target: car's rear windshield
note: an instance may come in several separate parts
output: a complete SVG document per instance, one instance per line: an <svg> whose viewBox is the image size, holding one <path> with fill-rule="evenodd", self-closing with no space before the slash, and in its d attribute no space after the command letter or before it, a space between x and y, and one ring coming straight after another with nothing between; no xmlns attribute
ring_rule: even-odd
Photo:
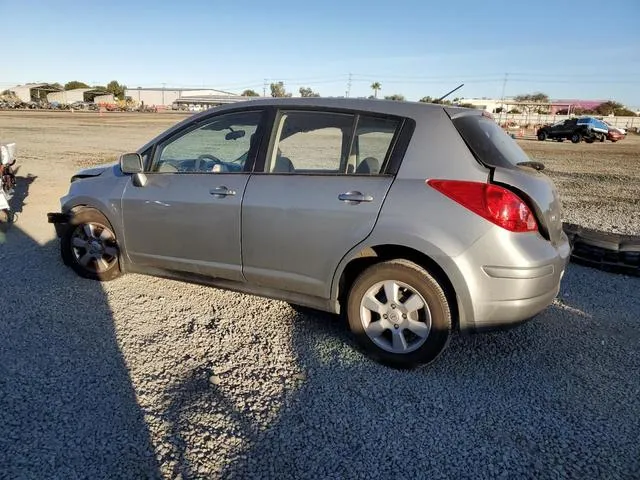
<svg viewBox="0 0 640 480"><path fill-rule="evenodd" d="M526 162L531 160L514 139L504 132L494 120L486 116L476 114L454 117L453 123L476 157L484 165L490 167L504 167L508 168L516 165L521 162Z"/></svg>

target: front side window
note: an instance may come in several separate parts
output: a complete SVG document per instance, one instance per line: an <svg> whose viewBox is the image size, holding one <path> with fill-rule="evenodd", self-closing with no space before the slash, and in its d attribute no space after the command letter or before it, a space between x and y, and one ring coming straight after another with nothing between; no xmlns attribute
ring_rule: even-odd
<svg viewBox="0 0 640 480"><path fill-rule="evenodd" d="M400 125L400 120L365 115L320 111L284 111L279 115L274 126L275 138L266 163L266 171L271 173L308 174L316 173L331 174L360 174L375 175L380 174L391 149L392 141Z"/></svg>
<svg viewBox="0 0 640 480"><path fill-rule="evenodd" d="M257 128L262 116L262 112L237 112L218 116L204 125L172 138L158 146L150 171L156 173L225 173L242 172L251 149Z"/></svg>

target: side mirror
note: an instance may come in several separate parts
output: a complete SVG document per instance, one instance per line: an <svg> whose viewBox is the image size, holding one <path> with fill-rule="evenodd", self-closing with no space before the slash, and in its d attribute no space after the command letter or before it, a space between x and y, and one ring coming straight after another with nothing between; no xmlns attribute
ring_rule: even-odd
<svg viewBox="0 0 640 480"><path fill-rule="evenodd" d="M120 167L123 173L128 174L135 174L143 172L143 163L141 155L137 153L125 153L120 156L119 161Z"/></svg>

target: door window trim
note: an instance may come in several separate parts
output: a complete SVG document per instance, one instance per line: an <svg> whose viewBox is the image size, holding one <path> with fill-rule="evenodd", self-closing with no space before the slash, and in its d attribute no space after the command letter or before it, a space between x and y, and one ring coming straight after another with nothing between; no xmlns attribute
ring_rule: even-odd
<svg viewBox="0 0 640 480"><path fill-rule="evenodd" d="M242 170L237 172L223 172L219 173L197 172L191 172L179 173L183 175L204 174L208 175L235 174L235 175L251 173L256 163L256 159L260 151L264 138L264 134L269 120L268 109L263 107L245 106L247 107L226 110L212 113L195 121L186 123L180 128L171 132L167 135L161 137L151 146L145 150L144 154L148 154L144 167L144 173L151 175L166 175L166 173L160 172L152 172L151 167L154 163L160 147L168 144L187 134L215 121L217 118L234 114L255 112L260 114L261 116L254 134L258 136L253 146L250 147L245 163Z"/></svg>
<svg viewBox="0 0 640 480"><path fill-rule="evenodd" d="M267 107L268 112L265 118L265 130L260 140L260 147L257 153L252 173L258 175L320 176L378 177L395 176L401 164L415 129L416 123L414 119L397 115L388 114L381 112L335 107L323 107L299 105L288 105L284 106L273 106ZM349 114L355 117L349 142L350 148L353 144L355 137L355 133L360 116L365 116L377 118L394 120L399 122L387 150L386 156L377 175L367 175L344 172L323 172L277 173L265 171L266 160L273 151L277 137L278 121L283 112L291 112L293 111L319 113Z"/></svg>

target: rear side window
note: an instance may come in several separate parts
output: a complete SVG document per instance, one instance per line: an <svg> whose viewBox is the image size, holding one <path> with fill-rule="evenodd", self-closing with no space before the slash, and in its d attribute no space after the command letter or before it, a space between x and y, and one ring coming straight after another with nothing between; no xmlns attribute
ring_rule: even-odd
<svg viewBox="0 0 640 480"><path fill-rule="evenodd" d="M478 160L485 166L494 167L504 167L508 168L516 165L521 162L527 162L531 160L517 143L517 142L504 132L493 119L481 115L473 114L459 117L453 119L454 125Z"/></svg>
<svg viewBox="0 0 640 480"><path fill-rule="evenodd" d="M383 172L392 149L393 143L401 124L400 119L373 115L324 111L300 110L281 111L275 123L273 145L270 150L265 171L273 173L304 174L339 174L378 175Z"/></svg>
<svg viewBox="0 0 640 480"><path fill-rule="evenodd" d="M280 118L278 140L275 158L271 170L279 172L283 171L283 164L286 164L285 172L296 171L336 173L340 172L344 157L343 152L353 124L353 116L349 115L321 112L292 111L283 113Z"/></svg>

